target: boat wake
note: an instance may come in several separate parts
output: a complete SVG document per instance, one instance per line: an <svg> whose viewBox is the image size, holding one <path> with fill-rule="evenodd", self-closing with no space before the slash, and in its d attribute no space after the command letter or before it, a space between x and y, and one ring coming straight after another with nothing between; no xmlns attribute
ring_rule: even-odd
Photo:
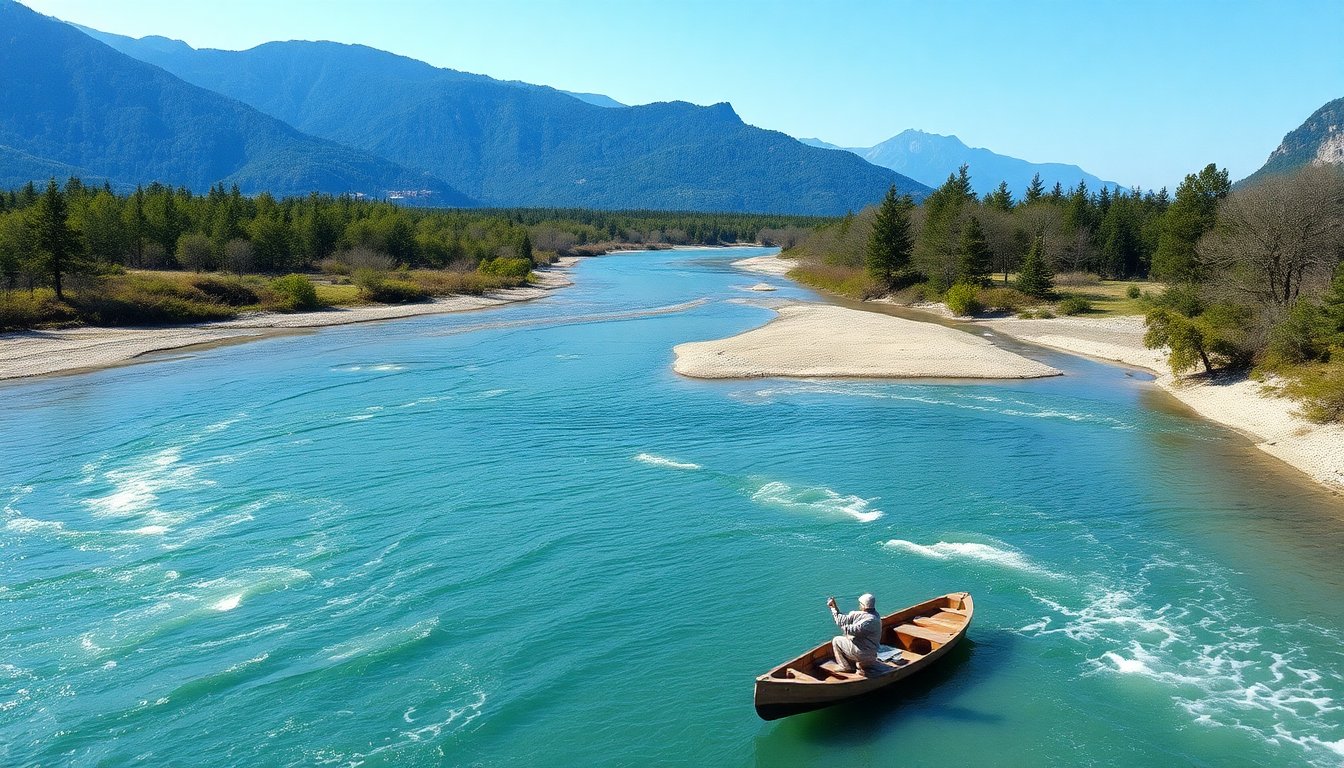
<svg viewBox="0 0 1344 768"><path fill-rule="evenodd" d="M653 454L642 452L633 457L633 460L650 465L673 469L686 470L697 470L702 469L702 465L689 462L682 462L669 458Z"/></svg>
<svg viewBox="0 0 1344 768"><path fill-rule="evenodd" d="M821 487L808 487L796 488L780 481L769 481L760 486L751 496L752 501L768 506L795 512L802 512L831 517L842 514L864 523L875 521L883 515L882 511L872 507L873 499L866 499L852 495L842 495L829 488Z"/></svg>
<svg viewBox="0 0 1344 768"><path fill-rule="evenodd" d="M979 561L1017 570L1039 574L1055 578L1063 578L1061 575L1034 563L1024 555L1018 552L982 543L972 542L954 542L940 541L931 545L923 545L900 539L893 539L882 544L886 548L938 560L961 559Z"/></svg>
<svg viewBox="0 0 1344 768"><path fill-rule="evenodd" d="M1230 617L1246 614L1244 597L1233 593L1230 587L1198 573L1195 567L1157 561L1144 568L1181 568L1190 570L1190 597L1178 603L1154 606L1145 601L1146 583L1088 591L1078 606L1028 591L1049 613L1018 631L1030 637L1063 636L1086 647L1085 675L1149 680L1198 726L1234 728L1279 748L1295 747L1306 764L1339 766L1344 750L1338 724L1344 705L1334 701L1328 674L1316 668L1307 656L1309 644L1337 648L1340 639L1306 622L1246 626Z"/></svg>

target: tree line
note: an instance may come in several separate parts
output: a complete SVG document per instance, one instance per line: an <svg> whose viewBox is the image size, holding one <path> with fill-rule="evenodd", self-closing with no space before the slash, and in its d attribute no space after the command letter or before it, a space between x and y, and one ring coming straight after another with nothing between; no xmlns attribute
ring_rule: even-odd
<svg viewBox="0 0 1344 768"><path fill-rule="evenodd" d="M1044 190L1037 177L1020 201L1003 185L977 196L965 165L919 205L891 190L879 205L822 227L792 250L803 259L799 274L819 285L868 296L893 293L941 299L964 315L985 304L986 289L1000 280L1016 290L993 292L1002 309L1019 300L1044 301L1057 298L1054 286L1058 272L1088 273L1101 278L1147 278L1162 284L1144 297L1149 346L1169 349L1173 371L1230 369L1286 376L1288 392L1301 396L1313 416L1331 421L1344 418L1344 169L1314 166L1234 188L1226 170L1211 164L1185 177L1174 193L1116 189L1089 190L1083 181L1069 189ZM1139 287L1132 286L1129 298L1140 301Z"/></svg>
<svg viewBox="0 0 1344 768"><path fill-rule="evenodd" d="M882 204L824 226L797 246L798 254L832 267L865 270L872 279L866 290L885 292L920 283L939 296L958 283L987 287L998 274L1006 283L1009 275L1029 266L1038 279L1031 292L1043 295L1049 288L1048 272L1087 272L1110 278L1146 277L1153 268L1161 240L1162 220L1173 203L1165 188L1157 192L1105 187L1092 191L1083 180L1066 190L1059 183L1047 190L1037 174L1021 199L1016 198L1004 181L982 196L975 193L967 165L963 166L919 204L890 190Z"/></svg>
<svg viewBox="0 0 1344 768"><path fill-rule="evenodd" d="M63 300L70 277L103 274L116 269L282 274L317 269L326 261L361 255L394 268L474 270L506 258L543 262L558 254L601 251L604 244L713 244L755 240L763 234L795 235L823 219L767 215L519 209L405 209L389 202L323 195L277 199L264 193L251 198L220 184L203 195L157 183L120 195L107 186L87 186L74 177L61 186L52 179L43 190L32 184L0 194L0 289L50 288Z"/></svg>

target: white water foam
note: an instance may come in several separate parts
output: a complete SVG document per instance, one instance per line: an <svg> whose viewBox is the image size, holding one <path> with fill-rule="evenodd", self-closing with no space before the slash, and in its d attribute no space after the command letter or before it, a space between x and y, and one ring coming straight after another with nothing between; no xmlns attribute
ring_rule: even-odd
<svg viewBox="0 0 1344 768"><path fill-rule="evenodd" d="M1243 625L1234 618L1248 611L1244 598L1192 567L1163 562L1149 566L1183 568L1191 572L1189 598L1178 604L1148 605L1144 599L1145 583L1117 589L1096 589L1086 594L1082 606L1073 607L1041 594L1031 593L1050 612L1018 631L1032 637L1062 636L1086 646L1085 675L1150 681L1198 726L1234 728L1276 747L1294 746L1303 765L1338 766L1344 741L1337 739L1337 722L1344 706L1334 700L1337 683L1311 663L1303 637L1312 637L1317 647L1333 647L1340 641L1327 632L1304 622L1287 625Z"/></svg>
<svg viewBox="0 0 1344 768"><path fill-rule="evenodd" d="M683 462L649 453L640 453L633 457L633 460L650 465L674 469L687 470L696 470L703 469L701 465L695 463Z"/></svg>
<svg viewBox="0 0 1344 768"><path fill-rule="evenodd" d="M940 541L931 545L923 545L901 539L892 539L882 545L887 548L938 560L961 559L973 560L1027 572L1035 573L1056 578L1062 578L1059 574L1037 565L1020 553L1009 549L976 542L954 542Z"/></svg>
<svg viewBox="0 0 1344 768"><path fill-rule="evenodd" d="M220 599L209 607L213 610L221 612L234 610L242 603L243 593L236 593Z"/></svg>
<svg viewBox="0 0 1344 768"><path fill-rule="evenodd" d="M919 403L1021 418L1060 419L1072 422L1096 424L1120 430L1131 430L1135 426L1115 418L1085 411L1071 411L1043 407L1024 400L1006 400L996 397L979 395L949 387L937 388L908 385L880 385L854 382L843 385L816 383L793 384L757 390L751 396L766 402L773 402L776 398L797 395L822 394Z"/></svg>
<svg viewBox="0 0 1344 768"><path fill-rule="evenodd" d="M383 631L378 631L325 648L323 652L333 661L343 661L360 656L381 654L428 638L438 625L439 620L435 617L421 621L409 626Z"/></svg>
<svg viewBox="0 0 1344 768"><path fill-rule="evenodd" d="M81 637L81 646L93 654L116 653L143 645L147 641L166 632L237 608L250 597L287 589L311 578L307 571L290 567L268 566L246 570L239 574L183 585L180 579L170 581L173 591L145 596L146 605L118 613Z"/></svg>
<svg viewBox="0 0 1344 768"><path fill-rule="evenodd" d="M85 499L84 503L95 516L120 518L147 517L155 524L181 522L182 516L165 512L157 507L161 493L166 491L196 489L215 485L214 481L199 478L200 466L181 463L182 447L174 446L160 451L129 467L110 470L102 474L102 479L111 484L111 492L104 495Z"/></svg>
<svg viewBox="0 0 1344 768"><path fill-rule="evenodd" d="M871 522L881 517L883 512L870 506L877 499L866 499L852 495L843 495L824 487L809 487L795 488L782 481L770 481L760 486L751 496L754 502L791 511L805 512L824 516L847 515L863 523Z"/></svg>

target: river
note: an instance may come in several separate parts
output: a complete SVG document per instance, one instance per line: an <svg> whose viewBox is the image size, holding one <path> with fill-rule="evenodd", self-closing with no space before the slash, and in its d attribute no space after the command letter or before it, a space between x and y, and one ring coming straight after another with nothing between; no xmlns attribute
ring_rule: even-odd
<svg viewBox="0 0 1344 768"><path fill-rule="evenodd" d="M764 249L708 249L619 254L581 262L574 286L535 302L478 312L343 327L208 350L185 351L103 371L0 384L0 764L27 765L980 765L1341 765L1344 749L1344 505L1223 429L1191 417L1136 372L1031 347L1029 353L1067 372L1056 379L975 384L767 380L705 382L679 378L669 368L675 343L728 336L769 320L759 300L817 297L785 280L741 273L728 264ZM903 691L767 724L751 708L753 676L834 634L824 600L874 592L883 611L959 589L972 592L978 609L966 643ZM779 287L772 295L744 290L763 280Z"/></svg>

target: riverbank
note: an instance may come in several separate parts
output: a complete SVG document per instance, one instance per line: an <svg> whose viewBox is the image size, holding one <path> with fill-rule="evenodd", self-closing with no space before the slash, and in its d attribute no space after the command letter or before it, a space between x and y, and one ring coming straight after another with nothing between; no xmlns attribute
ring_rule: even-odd
<svg viewBox="0 0 1344 768"><path fill-rule="evenodd" d="M1175 377L1167 367L1165 353L1143 347L1144 320L1137 316L1099 318L1070 317L1032 320L1004 319L974 321L979 325L1030 343L1149 370L1156 376L1156 384L1201 416L1243 433L1259 448L1336 491L1344 491L1344 424L1318 425L1298 415L1295 401L1272 394L1273 384L1254 381L1244 377L1231 378Z"/></svg>
<svg viewBox="0 0 1344 768"><path fill-rule="evenodd" d="M1099 318L1071 317L1031 320L1011 318L969 321L998 333L1049 348L1150 371L1156 377L1154 382L1198 415L1242 433L1259 448L1336 492L1344 492L1344 424L1321 425L1311 422L1299 415L1296 402L1273 394L1273 385L1244 378L1218 379L1172 376L1167 365L1166 352L1144 347L1144 319L1138 315ZM773 255L735 261L733 266L763 274L785 276L795 266L791 261ZM944 320L952 316L942 304L910 307Z"/></svg>
<svg viewBox="0 0 1344 768"><path fill-rule="evenodd" d="M788 304L777 309L778 317L760 328L720 340L685 343L675 347L674 371L693 378L821 377L1018 379L1059 375L1061 371L994 346L984 339L942 326L830 305L814 304Z"/></svg>
<svg viewBox="0 0 1344 768"><path fill-rule="evenodd" d="M476 310L539 298L556 289L573 285L565 272L579 259L570 256L534 273L533 283L525 287L507 289L480 296L450 296L412 304L336 307L310 312L284 313L257 313L231 320L182 326L152 327L83 327L71 329L24 331L0 334L0 380L89 370L120 364L148 354L192 347L253 340L304 329Z"/></svg>

